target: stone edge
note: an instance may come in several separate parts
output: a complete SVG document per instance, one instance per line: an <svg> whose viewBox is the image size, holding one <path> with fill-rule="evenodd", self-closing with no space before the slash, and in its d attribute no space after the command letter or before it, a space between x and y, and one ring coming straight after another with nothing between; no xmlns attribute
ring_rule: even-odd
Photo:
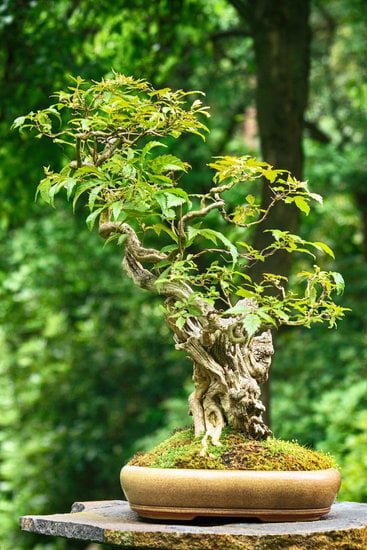
<svg viewBox="0 0 367 550"><path fill-rule="evenodd" d="M175 532L170 529L159 531L136 531L116 529L110 529L80 522L74 523L61 522L57 517L25 516L19 519L21 527L24 531L33 532L45 535L112 544L127 548L157 548L164 550L175 548L175 550L202 550L203 548L213 550L228 550L228 548L250 550L256 547L261 548L264 541L264 535L248 534L203 533ZM367 550L367 525L363 526L355 526L341 530L324 531L305 534L266 534L266 549L271 550L277 550L291 546L293 550L313 548L321 550L353 548L353 550ZM72 513L85 512L85 520L97 508L101 509L101 502L81 502L73 504ZM120 503L120 501L104 501L102 508L108 508Z"/></svg>
<svg viewBox="0 0 367 550"><path fill-rule="evenodd" d="M104 537L104 529L96 526L84 524L69 524L64 521L60 521L48 519L43 519L30 516L25 516L20 518L20 525L22 530L46 535L62 537L79 540L86 540L96 542L105 542Z"/></svg>

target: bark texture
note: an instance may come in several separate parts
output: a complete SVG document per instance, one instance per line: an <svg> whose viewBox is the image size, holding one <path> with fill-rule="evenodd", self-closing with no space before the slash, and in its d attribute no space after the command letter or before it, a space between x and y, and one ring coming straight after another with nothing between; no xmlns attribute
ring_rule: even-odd
<svg viewBox="0 0 367 550"><path fill-rule="evenodd" d="M270 435L270 431L263 421L262 415L265 409L260 399L261 393L260 384L267 380L273 349L270 331L242 343L233 342L226 321L217 319L215 328L204 327L198 322L187 321L183 331L177 331L173 326L177 348L185 350L194 365L193 378L195 388L189 398L190 412L193 416L195 436L203 434L204 452L209 438L214 445L220 445L219 438L224 425L228 425L254 439L262 439Z"/></svg>
<svg viewBox="0 0 367 550"><path fill-rule="evenodd" d="M206 450L210 440L215 445L220 445L219 439L224 426L228 425L254 439L264 439L271 434L262 417L265 409L260 399L261 394L260 385L267 380L273 352L272 337L269 330L249 339L242 324L243 317L239 315L235 317L225 316L225 312L219 310L196 297L195 306L200 313L196 316L188 317L183 326L178 327L174 315L174 305L177 300L184 300L193 295L193 290L186 283L166 282L161 285L156 285L156 276L142 263L156 263L167 258L166 254L142 246L134 230L126 223L107 222L100 225L100 234L107 239L111 233L121 233L127 237L123 262L124 269L137 286L166 296L167 321L173 332L177 348L184 351L193 363L193 379L195 388L189 398L189 408L193 419L196 436L203 436L203 454ZM250 310L258 306L248 299L241 302Z"/></svg>

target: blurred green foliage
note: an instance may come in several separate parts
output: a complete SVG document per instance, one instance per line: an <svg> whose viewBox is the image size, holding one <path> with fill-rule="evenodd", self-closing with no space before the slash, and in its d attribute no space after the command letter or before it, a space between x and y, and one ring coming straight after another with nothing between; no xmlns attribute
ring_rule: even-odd
<svg viewBox="0 0 367 550"><path fill-rule="evenodd" d="M181 387L191 368L174 350L168 330L163 323L156 303L144 295L135 293L129 280L121 276L120 258L111 247L103 247L102 240L74 222L69 213L62 212L27 222L2 243L1 248L0 336L2 345L0 402L1 444L2 507L8 526L16 521L20 511L68 510L72 500L90 500L121 497L118 481L119 467L133 454L135 438L152 432L162 424L165 411L159 407L162 399ZM17 535L9 540L9 548L17 548Z"/></svg>
<svg viewBox="0 0 367 550"><path fill-rule="evenodd" d="M73 501L119 498L118 469L135 450L148 447L176 426L190 424L184 397L189 391L191 366L175 351L155 300L122 279L118 251L86 231L85 226L66 211L53 212L32 203L42 164L62 165L64 150L56 157L46 145L8 131L15 117L48 104L50 92L65 85L69 72L94 79L110 73L111 68L175 88L203 89L212 108L211 138L205 145L187 141L181 154L193 165L192 189L209 183L209 173L204 164L212 154L256 152L256 140L243 139L244 113L253 106L256 69L253 62L252 41L231 2L224 0L159 0L152 2L61 0L57 2L17 0L0 4L0 105L0 192L1 196L0 297L0 545L3 550L84 548L82 544L19 533L17 517L22 514L67 511ZM367 470L367 389L366 385L367 343L367 243L366 88L366 4L363 0L313 0L311 95L307 114L306 171L314 190L326 196L325 207L307 218L302 229L305 239L324 240L336 251L337 261L324 266L343 273L347 286L343 304L353 310L334 332L322 328L285 330L279 334L273 368L272 397L273 428L276 436L295 439L333 453L342 467L343 483L340 498L367 502L366 478Z"/></svg>

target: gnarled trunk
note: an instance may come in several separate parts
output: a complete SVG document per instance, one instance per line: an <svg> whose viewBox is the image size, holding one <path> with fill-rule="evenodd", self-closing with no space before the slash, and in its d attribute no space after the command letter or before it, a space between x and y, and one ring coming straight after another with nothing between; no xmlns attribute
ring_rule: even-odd
<svg viewBox="0 0 367 550"><path fill-rule="evenodd" d="M265 409L260 399L260 384L267 380L273 350L271 332L267 331L251 339L238 338L238 343L231 338L229 319L216 319L216 331L210 323L205 329L197 319L187 319L183 330L177 330L177 326L171 325L175 333L176 346L185 351L193 363L193 379L195 387L189 398L190 412L193 416L195 436L203 435L204 453L209 436L214 445L219 445L219 438L224 425L229 426L253 439L265 439L271 432L262 419L262 415Z"/></svg>
<svg viewBox="0 0 367 550"><path fill-rule="evenodd" d="M143 266L142 262L155 264L166 257L164 253L143 247L133 229L126 223L107 222L100 225L100 234L106 238L113 232L123 233L127 238L123 263L124 269L137 286L160 294L166 297L167 321L173 331L177 348L186 352L193 363L193 379L195 388L189 398L190 412L193 416L195 436L203 435L203 452L205 454L209 438L214 445L220 445L219 439L224 426L228 425L252 439L264 439L271 433L261 417L265 409L260 399L260 384L267 380L273 351L271 331L266 331L252 338L248 337L242 323L243 315L230 316L197 298L195 304L201 314L186 318L184 325L179 327L174 316L174 305L177 300L184 300L193 295L193 290L184 282L167 282L156 286L156 276ZM237 303L247 306L250 310L257 307L253 301L245 299Z"/></svg>

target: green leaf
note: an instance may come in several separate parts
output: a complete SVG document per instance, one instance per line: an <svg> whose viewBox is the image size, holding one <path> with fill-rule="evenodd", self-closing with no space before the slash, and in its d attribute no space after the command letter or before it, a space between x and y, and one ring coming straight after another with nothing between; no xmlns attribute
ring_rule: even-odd
<svg viewBox="0 0 367 550"><path fill-rule="evenodd" d="M218 232L208 228L204 229L200 229L196 230L196 235L200 235L212 242L213 244L217 245L219 234L218 236Z"/></svg>
<svg viewBox="0 0 367 550"><path fill-rule="evenodd" d="M90 213L88 217L86 219L86 223L89 230L92 230L94 226L96 220L103 210L104 210L105 206L104 206L97 209Z"/></svg>
<svg viewBox="0 0 367 550"><path fill-rule="evenodd" d="M321 250L323 251L334 259L335 259L335 256L333 250L326 244L322 242L317 242L310 242L309 244L315 247L316 249Z"/></svg>
<svg viewBox="0 0 367 550"><path fill-rule="evenodd" d="M323 204L323 197L320 195L316 193L309 193L309 196L313 199L320 203L321 204Z"/></svg>
<svg viewBox="0 0 367 550"><path fill-rule="evenodd" d="M249 307L240 304L236 304L236 305L228 309L227 309L225 313L229 315L234 315L249 314Z"/></svg>
<svg viewBox="0 0 367 550"><path fill-rule="evenodd" d="M150 141L143 147L142 152L142 157L144 158L151 150L152 149L156 147L167 147L167 145L158 141Z"/></svg>
<svg viewBox="0 0 367 550"><path fill-rule="evenodd" d="M330 272L330 274L334 280L336 287L337 294L339 295L343 294L345 286L345 283L343 278L341 274L337 272Z"/></svg>
<svg viewBox="0 0 367 550"><path fill-rule="evenodd" d="M183 316L181 316L177 318L176 323L175 323L178 328L181 329L184 327L186 320Z"/></svg>
<svg viewBox="0 0 367 550"><path fill-rule="evenodd" d="M274 183L275 180L280 173L282 173L282 171L281 170L265 169L263 172L264 177L271 183Z"/></svg>
<svg viewBox="0 0 367 550"><path fill-rule="evenodd" d="M101 190L107 185L104 184L102 184L95 187L90 191L88 201L88 206L90 210L92 210L98 197Z"/></svg>
<svg viewBox="0 0 367 550"><path fill-rule="evenodd" d="M182 171L187 172L190 167L190 165L184 162L176 156L168 154L169 155L161 155L155 158L150 164L150 165L154 172L161 174L168 171Z"/></svg>
<svg viewBox="0 0 367 550"><path fill-rule="evenodd" d="M76 205L78 200L82 194L95 185L95 183L93 182L86 182L79 185L78 186L73 199L73 209L75 210Z"/></svg>
<svg viewBox="0 0 367 550"><path fill-rule="evenodd" d="M276 326L276 322L275 319L261 308L256 312L259 317L268 323L274 326Z"/></svg>
<svg viewBox="0 0 367 550"><path fill-rule="evenodd" d="M77 184L77 180L74 178L67 178L66 183L65 181L65 186L67 193L67 199L69 200L75 187Z"/></svg>
<svg viewBox="0 0 367 550"><path fill-rule="evenodd" d="M178 241L177 235L168 227L163 224L155 224L151 226L151 227L155 233L159 236L161 232L162 231L163 231L169 235L172 239L173 241L177 243Z"/></svg>
<svg viewBox="0 0 367 550"><path fill-rule="evenodd" d="M180 188L172 187L172 188L165 190L164 189L164 193L169 193L169 194L177 196L183 198L185 201L186 202L191 205L191 202L187 193L187 192Z"/></svg>
<svg viewBox="0 0 367 550"><path fill-rule="evenodd" d="M86 165L81 167L76 170L75 175L77 177L81 177L79 176L86 175L95 174L96 176L100 176L101 174L101 169L100 171L97 167L90 165Z"/></svg>
<svg viewBox="0 0 367 550"><path fill-rule="evenodd" d="M275 229L269 229L264 231L265 232L270 232L277 242L278 241L281 239L283 239L290 233L287 231L283 231Z"/></svg>
<svg viewBox="0 0 367 550"><path fill-rule="evenodd" d="M27 116L18 116L14 121L11 128L14 129L16 129L22 126L27 118Z"/></svg>
<svg viewBox="0 0 367 550"><path fill-rule="evenodd" d="M170 253L176 250L178 250L178 246L175 244L173 245L167 245L163 247L160 251L166 253Z"/></svg>
<svg viewBox="0 0 367 550"><path fill-rule="evenodd" d="M37 188L36 195L36 200L38 196L39 193L42 198L47 204L51 204L51 200L49 194L50 189L52 184L52 180L48 177L42 179Z"/></svg>
<svg viewBox="0 0 367 550"><path fill-rule="evenodd" d="M237 271L233 271L234 275L237 275L252 283L252 279L251 276L245 273Z"/></svg>
<svg viewBox="0 0 367 550"><path fill-rule="evenodd" d="M158 292L160 292L162 285L169 281L169 274L172 268L172 267L170 264L159 276L156 280L155 282Z"/></svg>
<svg viewBox="0 0 367 550"><path fill-rule="evenodd" d="M236 295L241 297L244 298L256 298L257 296L257 294L255 292L247 290L241 287L236 291Z"/></svg>
<svg viewBox="0 0 367 550"><path fill-rule="evenodd" d="M153 174L146 172L147 177L149 178L150 182L161 186L163 185L168 186L166 185L170 186L172 185L172 181L169 177L161 175Z"/></svg>
<svg viewBox="0 0 367 550"><path fill-rule="evenodd" d="M123 207L123 203L122 201L118 201L112 204L112 209L113 219L114 221L118 220L118 219Z"/></svg>
<svg viewBox="0 0 367 550"><path fill-rule="evenodd" d="M154 269L160 269L167 266L171 265L171 260L160 260L162 261L158 262L154 265Z"/></svg>
<svg viewBox="0 0 367 550"><path fill-rule="evenodd" d="M188 304L187 308L188 312L191 316L200 316L202 312L200 308L194 304Z"/></svg>
<svg viewBox="0 0 367 550"><path fill-rule="evenodd" d="M48 111L46 110L44 111L38 111L36 114L36 119L40 127L41 131L41 136L44 132L46 134L52 131L52 123L46 111Z"/></svg>
<svg viewBox="0 0 367 550"><path fill-rule="evenodd" d="M303 248L298 248L298 247L293 251L304 253L309 255L315 259L316 257L312 252L307 249Z"/></svg>
<svg viewBox="0 0 367 550"><path fill-rule="evenodd" d="M298 196L294 197L294 203L296 204L297 208L303 212L307 215L309 214L310 210L310 208L306 200L301 196Z"/></svg>
<svg viewBox="0 0 367 550"><path fill-rule="evenodd" d="M49 197L49 201L52 206L54 206L54 199L56 195L64 185L64 181L58 181L58 182L53 184L49 190L49 194L48 192Z"/></svg>
<svg viewBox="0 0 367 550"><path fill-rule="evenodd" d="M161 208L163 214L166 218L170 219L175 217L175 211L172 209L179 206L190 202L187 193L181 189L171 188L169 190L159 191L153 195Z"/></svg>
<svg viewBox="0 0 367 550"><path fill-rule="evenodd" d="M249 337L251 337L257 332L260 327L262 323L261 319L258 314L254 313L249 313L251 314L246 315L244 319L243 320L243 325Z"/></svg>
<svg viewBox="0 0 367 550"><path fill-rule="evenodd" d="M283 309L277 308L275 313L277 317L285 322L289 321L289 315L282 310Z"/></svg>
<svg viewBox="0 0 367 550"><path fill-rule="evenodd" d="M57 117L59 121L61 124L62 120L59 111L55 108L54 104L47 109L46 108L45 112L52 114Z"/></svg>
<svg viewBox="0 0 367 550"><path fill-rule="evenodd" d="M238 257L238 251L231 241L221 233L208 228L206 229L201 229L197 230L197 234L199 234L216 244L218 240L222 242L228 249L232 257L233 267L237 263Z"/></svg>
<svg viewBox="0 0 367 550"><path fill-rule="evenodd" d="M170 193L165 193L164 196L166 203L167 208L173 208L177 207L186 203L185 199L181 198L183 197L178 197Z"/></svg>

